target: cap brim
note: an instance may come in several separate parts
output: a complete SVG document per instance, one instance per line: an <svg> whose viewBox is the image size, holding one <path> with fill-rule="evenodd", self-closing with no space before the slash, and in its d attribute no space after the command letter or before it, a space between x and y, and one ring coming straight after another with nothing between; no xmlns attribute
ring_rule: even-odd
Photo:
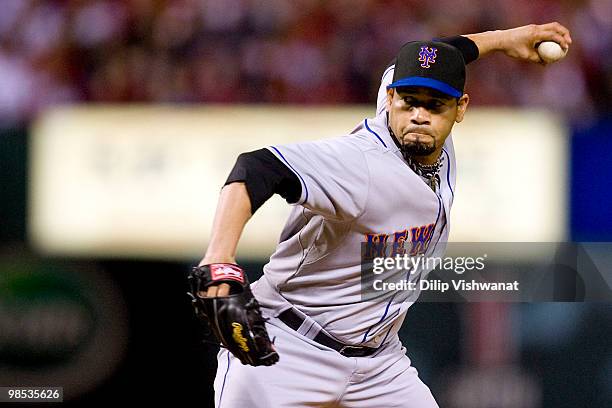
<svg viewBox="0 0 612 408"><path fill-rule="evenodd" d="M420 77L415 76L401 79L394 82L387 86L387 89L400 87L415 86L425 87L434 89L439 91L450 96L457 98L461 97L463 93L451 86L445 83L432 78Z"/></svg>

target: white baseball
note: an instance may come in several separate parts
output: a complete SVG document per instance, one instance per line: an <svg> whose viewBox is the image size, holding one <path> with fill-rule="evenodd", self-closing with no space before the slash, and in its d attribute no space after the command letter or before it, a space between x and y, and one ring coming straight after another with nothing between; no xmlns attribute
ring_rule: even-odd
<svg viewBox="0 0 612 408"><path fill-rule="evenodd" d="M539 55L544 62L549 63L555 62L563 58L567 54L567 50L564 50L558 43L551 41L544 41L538 46L537 50Z"/></svg>

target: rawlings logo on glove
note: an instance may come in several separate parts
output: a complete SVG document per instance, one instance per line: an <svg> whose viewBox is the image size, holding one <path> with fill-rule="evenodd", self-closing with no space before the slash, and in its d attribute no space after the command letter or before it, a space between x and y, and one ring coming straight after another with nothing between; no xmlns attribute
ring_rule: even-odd
<svg viewBox="0 0 612 408"><path fill-rule="evenodd" d="M211 267L210 268L212 281L227 280L234 280L244 284L245 278L244 271L236 265L226 264L212 264L207 266Z"/></svg>
<svg viewBox="0 0 612 408"><path fill-rule="evenodd" d="M245 352L249 352L249 348L247 344L247 340L244 337L242 333L243 328L241 324L234 322L235 323L232 323L233 330L234 328L232 337Z"/></svg>

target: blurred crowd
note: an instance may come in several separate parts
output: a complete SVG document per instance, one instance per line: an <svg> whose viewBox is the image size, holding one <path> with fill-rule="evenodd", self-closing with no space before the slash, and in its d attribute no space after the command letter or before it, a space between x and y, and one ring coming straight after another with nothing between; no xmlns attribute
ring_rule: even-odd
<svg viewBox="0 0 612 408"><path fill-rule="evenodd" d="M545 67L514 61L500 54L477 62L469 67L467 90L474 104L545 107L560 111L578 122L609 111L612 92L612 2L608 0L441 0L429 2L414 0L3 0L0 15L0 126L25 124L49 105L80 102L235 103L292 103L303 104L374 103L382 71L405 41L519 26L529 23L561 22L571 30L574 43L564 62Z"/></svg>

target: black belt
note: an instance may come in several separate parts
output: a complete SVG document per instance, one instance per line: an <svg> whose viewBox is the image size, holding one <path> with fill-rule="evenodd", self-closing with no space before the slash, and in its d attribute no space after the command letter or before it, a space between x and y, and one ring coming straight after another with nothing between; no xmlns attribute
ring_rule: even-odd
<svg viewBox="0 0 612 408"><path fill-rule="evenodd" d="M321 330L312 340L322 345L326 346L335 350L346 357L364 357L372 355L378 349L369 347L346 345L336 340ZM297 331L304 321L305 319L302 317L292 309L288 309L278 316L281 321L294 330Z"/></svg>

